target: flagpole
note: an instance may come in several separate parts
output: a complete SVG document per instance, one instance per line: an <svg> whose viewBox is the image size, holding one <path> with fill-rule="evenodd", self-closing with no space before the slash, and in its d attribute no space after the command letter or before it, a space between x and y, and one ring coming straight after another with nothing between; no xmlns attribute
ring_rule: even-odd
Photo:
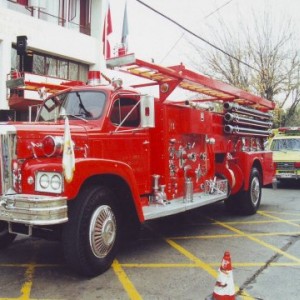
<svg viewBox="0 0 300 300"><path fill-rule="evenodd" d="M122 54L126 54L128 50L128 24L127 7L127 2L126 0L125 4L123 20L122 34L121 41L122 48L123 48L125 53Z"/></svg>
<svg viewBox="0 0 300 300"><path fill-rule="evenodd" d="M104 59L106 59L107 51L107 30L108 14L109 2L107 2L107 4L105 12L104 28Z"/></svg>

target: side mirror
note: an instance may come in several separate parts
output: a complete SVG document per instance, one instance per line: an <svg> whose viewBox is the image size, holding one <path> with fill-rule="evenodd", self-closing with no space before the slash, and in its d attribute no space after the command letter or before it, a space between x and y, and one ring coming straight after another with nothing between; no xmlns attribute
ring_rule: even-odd
<svg viewBox="0 0 300 300"><path fill-rule="evenodd" d="M155 127L155 118L154 101L154 97L152 96L146 95L142 95L141 98L140 102L141 126L143 128L151 128Z"/></svg>

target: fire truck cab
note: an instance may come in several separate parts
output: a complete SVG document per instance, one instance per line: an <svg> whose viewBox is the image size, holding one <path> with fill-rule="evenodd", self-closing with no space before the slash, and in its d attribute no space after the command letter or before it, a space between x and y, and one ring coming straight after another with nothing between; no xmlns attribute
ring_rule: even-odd
<svg viewBox="0 0 300 300"><path fill-rule="evenodd" d="M264 144L271 132L273 103L262 98L189 70L182 65L166 67L136 59L133 54L109 59L106 66L148 80L125 89L121 80L109 80L111 84L101 84L98 77L99 72L94 72L95 78L90 80L90 85L69 86L45 99L35 122L9 122L0 124L1 176L0 216L0 248L10 244L18 234L59 239L62 243L66 261L70 267L79 273L90 276L100 274L109 268L124 236L128 236L145 221L180 213L223 200L227 209L244 214L254 214L259 207L262 195L262 186L270 184L274 175L272 152L265 149ZM174 100L169 97L177 87L197 95L193 100L186 97ZM141 87L158 86L159 98L141 93Z"/></svg>

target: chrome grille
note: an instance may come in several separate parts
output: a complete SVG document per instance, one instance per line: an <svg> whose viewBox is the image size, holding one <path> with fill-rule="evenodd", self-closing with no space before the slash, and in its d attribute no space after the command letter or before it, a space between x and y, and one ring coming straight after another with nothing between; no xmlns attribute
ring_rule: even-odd
<svg viewBox="0 0 300 300"><path fill-rule="evenodd" d="M13 180L12 165L13 161L16 157L16 128L11 125L0 125L0 183L1 181L0 193L1 195L5 194L13 188Z"/></svg>
<svg viewBox="0 0 300 300"><path fill-rule="evenodd" d="M277 169L284 170L293 170L294 168L294 162L277 162Z"/></svg>

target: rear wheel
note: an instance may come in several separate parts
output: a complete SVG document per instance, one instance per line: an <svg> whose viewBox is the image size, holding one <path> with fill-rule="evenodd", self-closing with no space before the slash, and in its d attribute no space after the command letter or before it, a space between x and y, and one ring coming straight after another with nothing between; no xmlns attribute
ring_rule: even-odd
<svg viewBox="0 0 300 300"><path fill-rule="evenodd" d="M257 168L253 167L251 171L250 177L249 188L247 191L241 191L225 200L225 206L228 211L235 213L239 213L249 215L255 214L258 209L260 205L261 199L262 187L260 174Z"/></svg>
<svg viewBox="0 0 300 300"><path fill-rule="evenodd" d="M0 249L2 249L10 245L15 239L17 235L9 233L8 228L8 223L3 221L0 221Z"/></svg>
<svg viewBox="0 0 300 300"><path fill-rule="evenodd" d="M78 273L87 276L94 276L102 273L110 267L115 257L119 247L120 237L120 218L118 210L115 204L115 198L113 193L105 187L93 187L83 191L75 201L70 205L69 216L69 221L65 225L63 232L63 244L65 257L68 265Z"/></svg>
<svg viewBox="0 0 300 300"><path fill-rule="evenodd" d="M259 207L261 202L262 186L261 181L260 174L257 168L253 168L250 175L250 180L249 187L248 191L245 191L240 203L241 203L241 212L247 215L255 214Z"/></svg>

